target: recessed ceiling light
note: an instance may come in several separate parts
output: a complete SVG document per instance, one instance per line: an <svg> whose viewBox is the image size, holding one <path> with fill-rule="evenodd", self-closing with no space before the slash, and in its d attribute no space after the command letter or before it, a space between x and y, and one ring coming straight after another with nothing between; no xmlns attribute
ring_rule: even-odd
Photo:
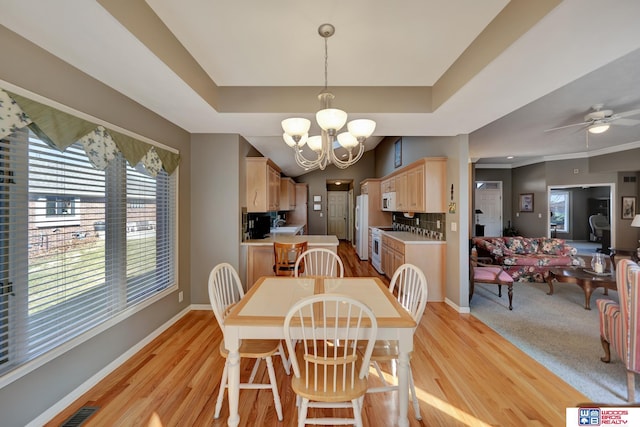
<svg viewBox="0 0 640 427"><path fill-rule="evenodd" d="M335 184L339 186L340 184L341 186L341 182L340 181L336 181Z"/></svg>
<svg viewBox="0 0 640 427"><path fill-rule="evenodd" d="M515 157L513 156L508 156L507 159L512 159Z"/></svg>

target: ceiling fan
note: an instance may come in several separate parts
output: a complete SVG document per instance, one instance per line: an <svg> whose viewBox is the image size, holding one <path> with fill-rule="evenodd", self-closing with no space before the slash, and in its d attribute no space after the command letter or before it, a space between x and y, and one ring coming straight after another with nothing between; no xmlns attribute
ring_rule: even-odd
<svg viewBox="0 0 640 427"><path fill-rule="evenodd" d="M627 126L634 126L640 124L640 120L626 118L631 116L640 115L640 108L619 113L615 113L611 110L607 109L603 109L604 105L602 104L596 104L591 107L592 111L585 115L583 122L566 125L545 130L545 132L557 130L577 126L582 126L587 129L589 133L597 134L602 133L609 129L611 124Z"/></svg>

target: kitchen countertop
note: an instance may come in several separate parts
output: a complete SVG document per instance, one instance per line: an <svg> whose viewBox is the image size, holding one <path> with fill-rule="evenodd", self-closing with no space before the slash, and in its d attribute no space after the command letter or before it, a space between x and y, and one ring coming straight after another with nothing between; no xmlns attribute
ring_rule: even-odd
<svg viewBox="0 0 640 427"><path fill-rule="evenodd" d="M446 244L446 241L436 239L428 237L405 231L383 231L383 234L400 241L406 244Z"/></svg>
<svg viewBox="0 0 640 427"><path fill-rule="evenodd" d="M309 247L318 246L338 246L339 242L335 235L293 235L281 234L274 237L270 237L263 239L248 240L241 243L242 246L272 246L275 241L287 243L296 243L304 241L307 241Z"/></svg>

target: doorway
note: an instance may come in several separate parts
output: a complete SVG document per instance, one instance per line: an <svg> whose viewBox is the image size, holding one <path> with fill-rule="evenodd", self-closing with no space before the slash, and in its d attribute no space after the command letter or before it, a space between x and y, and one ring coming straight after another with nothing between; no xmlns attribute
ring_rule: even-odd
<svg viewBox="0 0 640 427"><path fill-rule="evenodd" d="M328 213L327 217L328 227L328 235L334 235L339 239L347 239L348 235L347 231L348 215L348 192L344 191L327 191L327 207Z"/></svg>
<svg viewBox="0 0 640 427"><path fill-rule="evenodd" d="M503 213L502 204L502 181L476 181L474 217L475 227L475 236L502 236L503 223L502 222Z"/></svg>
<svg viewBox="0 0 640 427"><path fill-rule="evenodd" d="M611 213L616 212L614 188L614 184L608 183L572 185L559 185L549 186L547 197L549 209L547 221L549 233L551 237L563 238L569 241L595 243L603 250L608 251L608 247L615 247L615 234L610 231L616 229L616 217ZM590 215L602 215L610 225L606 233L596 235L593 231L589 221Z"/></svg>

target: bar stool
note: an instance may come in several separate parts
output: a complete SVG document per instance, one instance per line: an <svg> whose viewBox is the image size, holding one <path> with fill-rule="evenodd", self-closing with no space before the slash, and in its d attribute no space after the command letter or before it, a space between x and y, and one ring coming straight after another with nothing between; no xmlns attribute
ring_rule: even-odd
<svg viewBox="0 0 640 427"><path fill-rule="evenodd" d="M303 252L307 250L308 242L306 241L296 243L290 243L274 242L274 258L275 262L274 267L274 272L276 276L295 276L295 267L297 259ZM298 268L300 273L304 273L304 263L301 263Z"/></svg>

